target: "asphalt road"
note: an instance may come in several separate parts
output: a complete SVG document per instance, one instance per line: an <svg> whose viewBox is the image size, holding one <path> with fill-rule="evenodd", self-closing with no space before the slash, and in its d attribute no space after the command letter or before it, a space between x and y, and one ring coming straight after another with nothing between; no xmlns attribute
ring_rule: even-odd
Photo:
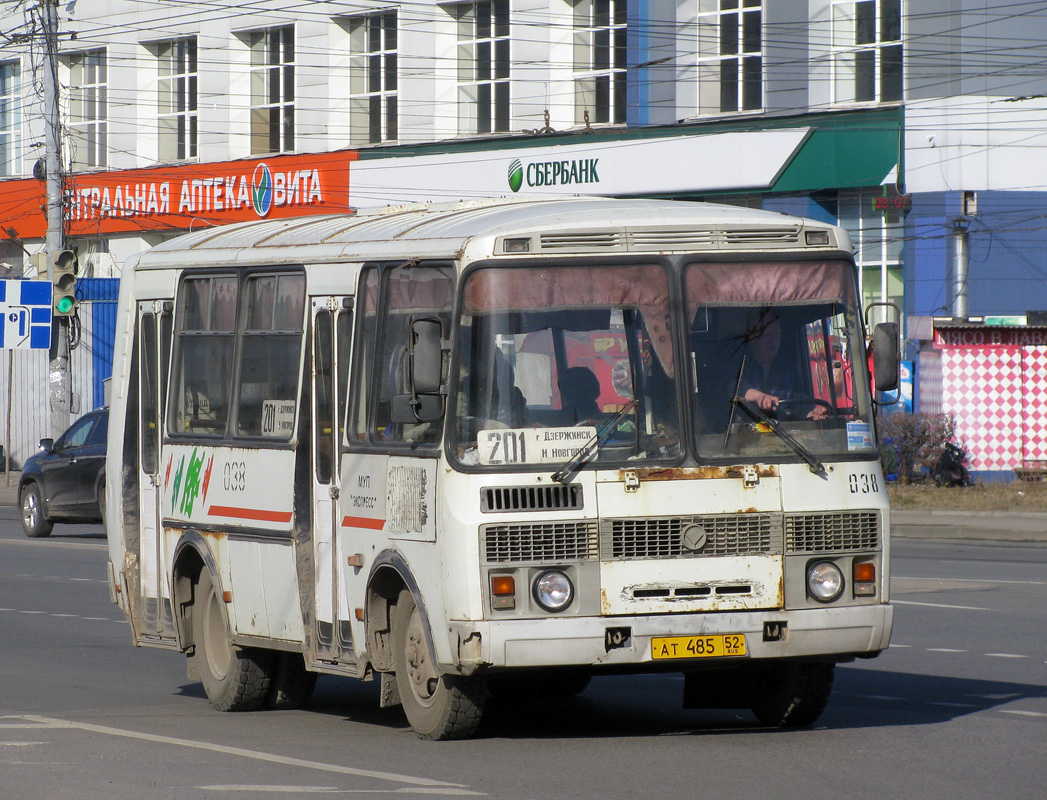
<svg viewBox="0 0 1047 800"><path fill-rule="evenodd" d="M107 597L104 534L98 526L58 526L50 539L26 540L12 508L0 508L0 795L3 800L190 798L228 799L406 795L475 796L535 800L571 798L710 798L760 796L779 798L1043 798L1047 769L1047 545L896 539L893 588L897 622L891 649L878 659L839 667L829 708L813 729L785 731L763 729L749 712L681 710L679 675L600 677L577 699L494 705L479 740L433 744L416 739L397 709L379 710L375 685L323 676L308 710L223 714L210 708L198 683L187 681L181 654L132 647L127 625Z"/></svg>

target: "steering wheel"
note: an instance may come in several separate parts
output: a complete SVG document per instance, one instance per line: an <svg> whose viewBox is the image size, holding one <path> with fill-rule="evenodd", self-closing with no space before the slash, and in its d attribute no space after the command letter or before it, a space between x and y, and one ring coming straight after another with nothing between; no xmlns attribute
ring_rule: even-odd
<svg viewBox="0 0 1047 800"><path fill-rule="evenodd" d="M793 421L807 419L810 412L809 406L820 406L825 408L827 412L826 416L831 416L834 410L830 402L812 397L799 397L778 400L777 417L779 421Z"/></svg>

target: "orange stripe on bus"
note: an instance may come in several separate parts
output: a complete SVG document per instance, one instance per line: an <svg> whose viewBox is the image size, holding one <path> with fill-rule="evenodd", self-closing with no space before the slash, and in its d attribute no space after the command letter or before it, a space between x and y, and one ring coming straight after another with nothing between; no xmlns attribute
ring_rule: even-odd
<svg viewBox="0 0 1047 800"><path fill-rule="evenodd" d="M385 519L379 519L345 516L341 522L342 527L352 527L376 530L380 530L384 527Z"/></svg>
<svg viewBox="0 0 1047 800"><path fill-rule="evenodd" d="M264 510L222 506L211 506L207 514L213 516L219 516L249 520L283 523L289 523L293 517L292 512L276 511L268 511Z"/></svg>

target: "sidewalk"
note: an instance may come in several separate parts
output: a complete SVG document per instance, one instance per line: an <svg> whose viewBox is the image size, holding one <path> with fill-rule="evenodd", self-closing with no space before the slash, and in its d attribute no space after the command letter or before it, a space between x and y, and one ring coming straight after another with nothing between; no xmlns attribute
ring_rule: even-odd
<svg viewBox="0 0 1047 800"><path fill-rule="evenodd" d="M899 538L953 539L1037 543L1047 543L1047 513L911 511L893 510L892 515L892 534ZM8 476L0 472L0 506L17 506L17 489L20 472L11 472L8 487Z"/></svg>

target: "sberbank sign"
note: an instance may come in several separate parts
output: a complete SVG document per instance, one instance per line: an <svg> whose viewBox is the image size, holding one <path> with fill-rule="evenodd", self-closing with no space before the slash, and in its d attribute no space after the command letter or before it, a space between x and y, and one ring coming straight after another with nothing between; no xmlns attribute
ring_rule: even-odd
<svg viewBox="0 0 1047 800"><path fill-rule="evenodd" d="M597 170L599 158L585 158L581 159L550 161L536 161L525 164L519 159L515 159L510 163L507 176L509 185L513 192L518 192L525 183L529 187L563 186L600 183L600 178Z"/></svg>

